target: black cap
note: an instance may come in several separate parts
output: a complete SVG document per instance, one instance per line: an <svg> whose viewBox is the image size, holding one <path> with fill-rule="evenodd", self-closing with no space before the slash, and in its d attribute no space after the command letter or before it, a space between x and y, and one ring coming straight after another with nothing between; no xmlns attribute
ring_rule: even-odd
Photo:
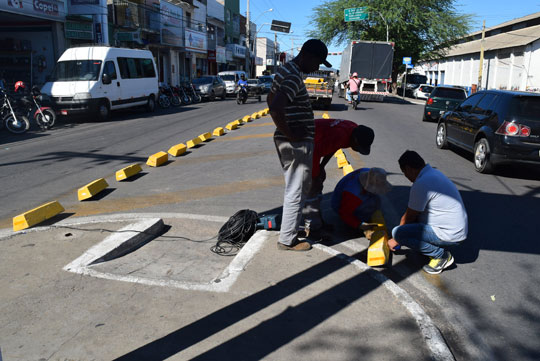
<svg viewBox="0 0 540 361"><path fill-rule="evenodd" d="M329 68L333 66L326 60L328 54L328 50L325 44L321 40L315 39L310 39L303 44L301 51L309 53L316 56L322 61L319 62Z"/></svg>
<svg viewBox="0 0 540 361"><path fill-rule="evenodd" d="M370 149L374 139L374 131L370 128L363 125L358 125L353 131L352 136L356 139L358 146L354 150L359 152L364 155L370 155Z"/></svg>

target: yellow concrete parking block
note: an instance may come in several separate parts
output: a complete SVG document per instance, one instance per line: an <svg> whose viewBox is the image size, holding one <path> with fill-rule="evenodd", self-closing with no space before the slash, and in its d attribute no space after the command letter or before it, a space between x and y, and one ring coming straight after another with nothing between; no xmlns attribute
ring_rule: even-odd
<svg viewBox="0 0 540 361"><path fill-rule="evenodd" d="M212 134L214 135L212 136L222 136L224 133L224 129L223 127L219 127L215 129L214 130Z"/></svg>
<svg viewBox="0 0 540 361"><path fill-rule="evenodd" d="M168 151L169 154L175 157L177 157L185 153L187 149L187 147L185 144L181 143L171 147Z"/></svg>
<svg viewBox="0 0 540 361"><path fill-rule="evenodd" d="M225 128L229 130L233 130L238 128L238 125L233 123L233 122L229 123L228 123Z"/></svg>
<svg viewBox="0 0 540 361"><path fill-rule="evenodd" d="M58 214L64 211L63 206L57 201L52 201L17 216L13 218L13 231L17 231L25 229L33 226L53 217Z"/></svg>
<svg viewBox="0 0 540 361"><path fill-rule="evenodd" d="M256 113L260 116L258 117L262 117L266 114L264 114L264 110L262 110Z"/></svg>
<svg viewBox="0 0 540 361"><path fill-rule="evenodd" d="M348 164L350 164L349 163L346 158L344 154L340 155L339 155L335 158L337 158L337 166L338 168L342 168Z"/></svg>
<svg viewBox="0 0 540 361"><path fill-rule="evenodd" d="M371 217L370 223L375 223L380 224L373 233L370 240L370 245L368 249L367 262L368 266L380 266L384 265L388 262L390 255L390 251L387 243L388 239L388 234L385 221L381 210L377 210Z"/></svg>
<svg viewBox="0 0 540 361"><path fill-rule="evenodd" d="M322 118L325 119L329 119L330 118L329 114L325 112L324 114L323 112Z"/></svg>
<svg viewBox="0 0 540 361"><path fill-rule="evenodd" d="M264 109L265 115L269 114L269 108L266 108Z"/></svg>
<svg viewBox="0 0 540 361"><path fill-rule="evenodd" d="M354 171L353 167L351 166L353 165L348 164L346 165L342 168L343 172L343 176L345 176L350 173Z"/></svg>
<svg viewBox="0 0 540 361"><path fill-rule="evenodd" d="M232 124L236 124L234 125L240 126L242 124L241 120L236 120L232 122L230 123Z"/></svg>
<svg viewBox="0 0 540 361"><path fill-rule="evenodd" d="M148 165L153 167L157 167L167 162L168 160L168 154L162 151L159 152L154 154L149 157L146 163Z"/></svg>
<svg viewBox="0 0 540 361"><path fill-rule="evenodd" d="M81 201L92 198L93 197L108 187L108 184L104 178L100 178L78 189L78 200Z"/></svg>
<svg viewBox="0 0 540 361"><path fill-rule="evenodd" d="M243 123L251 122L252 120L251 116L249 115L245 116L242 119Z"/></svg>
<svg viewBox="0 0 540 361"><path fill-rule="evenodd" d="M126 179L142 171L141 165L137 164L133 164L129 166L117 171L116 174L116 179L117 181L121 181Z"/></svg>
<svg viewBox="0 0 540 361"><path fill-rule="evenodd" d="M208 140L212 138L212 134L209 132L205 133L204 133L199 136L199 138L202 142L206 142Z"/></svg>
<svg viewBox="0 0 540 361"><path fill-rule="evenodd" d="M201 139L199 139L198 137L188 141L187 143L187 147L188 149L192 148L201 143L202 143Z"/></svg>
<svg viewBox="0 0 540 361"><path fill-rule="evenodd" d="M343 151L341 150L343 149L341 149L337 150L334 154L335 157L338 157L340 155L344 155Z"/></svg>
<svg viewBox="0 0 540 361"><path fill-rule="evenodd" d="M251 116L252 119L259 119L260 117L261 116L257 113L253 113Z"/></svg>

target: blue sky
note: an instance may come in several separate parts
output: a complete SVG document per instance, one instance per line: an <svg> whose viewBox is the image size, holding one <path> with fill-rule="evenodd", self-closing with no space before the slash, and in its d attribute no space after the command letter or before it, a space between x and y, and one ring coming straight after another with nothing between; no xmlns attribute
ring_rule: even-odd
<svg viewBox="0 0 540 361"><path fill-rule="evenodd" d="M265 23L271 23L272 19L286 21L292 23L293 34L278 34L278 40L282 50L287 50L293 47L299 47L307 38L305 34L310 28L309 23L312 17L312 8L325 2L321 0L250 0L250 11L252 20L258 25L259 31L258 36L263 36L273 39L275 34L270 31L269 25L260 26ZM474 19L472 31L480 30L482 26L482 21L486 20L486 27L490 27L507 21L540 11L540 0L518 0L513 2L506 0L457 0L455 4L458 12L473 14ZM328 60L337 68L341 60L341 56L329 56ZM241 13L245 15L246 11L247 0L240 0ZM333 52L343 51L342 46L331 46L328 51ZM272 8L273 12L264 12ZM390 41L392 37L390 33Z"/></svg>

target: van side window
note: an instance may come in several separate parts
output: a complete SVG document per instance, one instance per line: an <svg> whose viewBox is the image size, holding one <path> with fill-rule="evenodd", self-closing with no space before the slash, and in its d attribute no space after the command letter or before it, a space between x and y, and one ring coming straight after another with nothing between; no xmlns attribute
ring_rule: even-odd
<svg viewBox="0 0 540 361"><path fill-rule="evenodd" d="M151 59L131 58L125 58L119 57L117 59L120 70L121 77L124 79L147 78L153 78L156 76L154 67Z"/></svg>
<svg viewBox="0 0 540 361"><path fill-rule="evenodd" d="M143 77L148 78L153 78L156 76L154 67L153 63L151 59L139 59L141 63L141 67L143 72Z"/></svg>
<svg viewBox="0 0 540 361"><path fill-rule="evenodd" d="M129 77L129 72L127 64L126 58L122 58L118 57L117 60L119 67L120 74L122 79L128 79Z"/></svg>
<svg viewBox="0 0 540 361"><path fill-rule="evenodd" d="M113 61L107 61L105 64L103 72L103 74L107 74L111 80L113 80L117 79L116 67L115 66Z"/></svg>

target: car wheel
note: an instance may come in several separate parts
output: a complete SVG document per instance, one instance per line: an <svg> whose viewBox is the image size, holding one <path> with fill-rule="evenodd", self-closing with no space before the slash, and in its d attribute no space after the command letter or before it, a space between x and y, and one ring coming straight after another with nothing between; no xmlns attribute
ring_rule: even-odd
<svg viewBox="0 0 540 361"><path fill-rule="evenodd" d="M97 114L98 121L106 121L109 119L110 115L110 110L108 102L107 102L104 100L103 100L99 103L98 107Z"/></svg>
<svg viewBox="0 0 540 361"><path fill-rule="evenodd" d="M215 92L212 90L210 95L209 98L210 101L215 101L216 97Z"/></svg>
<svg viewBox="0 0 540 361"><path fill-rule="evenodd" d="M436 144L437 148L441 149L445 149L449 147L448 146L446 131L446 126L444 122L440 122L437 128L436 139Z"/></svg>
<svg viewBox="0 0 540 361"><path fill-rule="evenodd" d="M221 100L226 100L226 92L224 89L221 97Z"/></svg>
<svg viewBox="0 0 540 361"><path fill-rule="evenodd" d="M490 156L491 156L489 144L485 138L481 138L475 143L474 150L474 164L475 170L479 172L484 174L493 172L494 167L491 161Z"/></svg>
<svg viewBox="0 0 540 361"><path fill-rule="evenodd" d="M155 109L155 104L156 106L155 100L153 95L150 95L147 101L146 108L147 112L153 112Z"/></svg>

